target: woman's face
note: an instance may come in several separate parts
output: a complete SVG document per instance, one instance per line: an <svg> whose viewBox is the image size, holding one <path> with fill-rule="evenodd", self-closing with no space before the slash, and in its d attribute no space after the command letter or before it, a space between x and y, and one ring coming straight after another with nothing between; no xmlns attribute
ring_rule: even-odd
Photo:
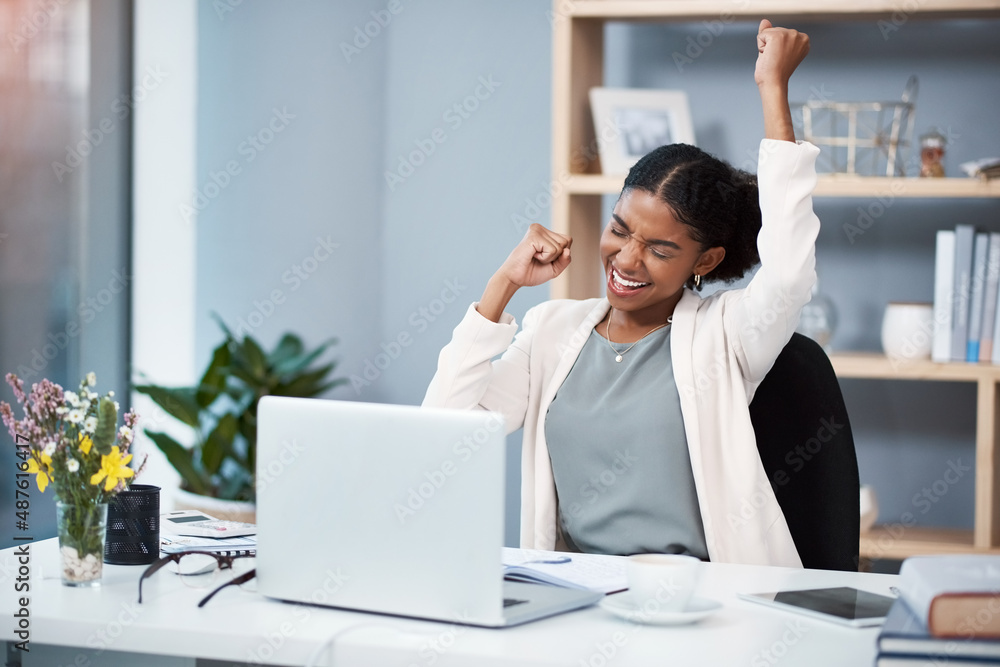
<svg viewBox="0 0 1000 667"><path fill-rule="evenodd" d="M696 273L703 275L714 269L724 256L724 249L719 247L702 250L701 245L690 237L687 226L677 221L670 207L650 193L640 190L630 190L621 196L614 209L613 215L602 235L600 245L601 256L606 275L607 297L616 310L639 314L648 309L650 315L661 313L665 308L671 311L679 298L684 284Z"/></svg>

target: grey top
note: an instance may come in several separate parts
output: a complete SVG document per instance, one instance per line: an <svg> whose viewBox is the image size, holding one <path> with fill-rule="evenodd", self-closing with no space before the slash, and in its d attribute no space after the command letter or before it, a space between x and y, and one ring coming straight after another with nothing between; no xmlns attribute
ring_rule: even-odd
<svg viewBox="0 0 1000 667"><path fill-rule="evenodd" d="M670 329L669 325L637 342L618 363L608 341L593 330L545 417L545 432L558 499L561 527L569 548L579 551L606 554L686 551L705 560L708 556L670 353ZM615 344L616 350L625 351L629 344Z"/></svg>

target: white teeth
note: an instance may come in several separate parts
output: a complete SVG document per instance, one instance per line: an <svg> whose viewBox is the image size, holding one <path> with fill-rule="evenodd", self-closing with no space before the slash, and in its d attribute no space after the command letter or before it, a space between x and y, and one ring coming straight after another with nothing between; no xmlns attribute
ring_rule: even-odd
<svg viewBox="0 0 1000 667"><path fill-rule="evenodd" d="M650 283L637 282L631 281L623 278L616 270L612 269L612 275L615 282L624 287L631 288L636 288L644 286Z"/></svg>

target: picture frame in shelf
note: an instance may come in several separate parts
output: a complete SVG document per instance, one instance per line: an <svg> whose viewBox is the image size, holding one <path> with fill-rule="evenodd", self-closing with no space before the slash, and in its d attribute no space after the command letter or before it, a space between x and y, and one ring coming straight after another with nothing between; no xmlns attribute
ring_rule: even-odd
<svg viewBox="0 0 1000 667"><path fill-rule="evenodd" d="M589 94L602 171L606 175L624 175L640 158L659 146L674 143L696 144L687 93L681 90L631 89L595 87L589 90Z"/></svg>

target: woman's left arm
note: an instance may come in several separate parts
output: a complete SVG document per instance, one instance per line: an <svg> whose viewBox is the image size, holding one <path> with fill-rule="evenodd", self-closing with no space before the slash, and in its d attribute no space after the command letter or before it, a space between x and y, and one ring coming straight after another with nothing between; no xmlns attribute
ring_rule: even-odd
<svg viewBox="0 0 1000 667"><path fill-rule="evenodd" d="M755 80L759 89L764 114L765 138L795 142L794 132L788 100L788 81L795 70L809 52L809 39L807 35L792 29L773 27L769 20L765 19L760 22L757 38L758 54L755 70Z"/></svg>
<svg viewBox="0 0 1000 667"><path fill-rule="evenodd" d="M816 181L814 164L819 151L814 145L795 142L787 95L789 78L809 50L809 36L794 30L773 27L769 21L763 20L757 36L758 56L755 72L764 114L765 138L761 143L758 166L758 181L762 226L757 240L761 267L742 294L737 306L729 311L730 320L727 327L738 338L744 377L758 383L769 369L797 326L800 310L809 300L815 279L815 243L819 230L819 221L812 209L812 194Z"/></svg>

